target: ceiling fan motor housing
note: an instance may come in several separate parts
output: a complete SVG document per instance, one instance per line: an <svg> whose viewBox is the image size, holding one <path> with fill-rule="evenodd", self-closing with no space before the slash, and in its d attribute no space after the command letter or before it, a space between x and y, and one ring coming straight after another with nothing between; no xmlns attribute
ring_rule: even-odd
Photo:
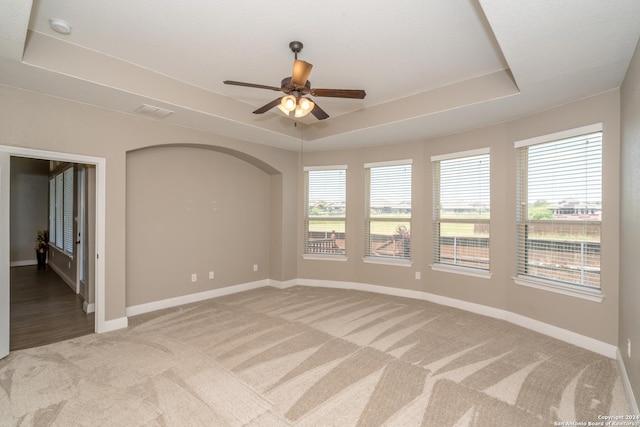
<svg viewBox="0 0 640 427"><path fill-rule="evenodd" d="M287 77L281 80L281 89L284 93L291 94L294 92L298 92L304 94L310 93L311 88L311 84L308 79L304 87L300 87L295 85L291 82L292 78L291 77Z"/></svg>

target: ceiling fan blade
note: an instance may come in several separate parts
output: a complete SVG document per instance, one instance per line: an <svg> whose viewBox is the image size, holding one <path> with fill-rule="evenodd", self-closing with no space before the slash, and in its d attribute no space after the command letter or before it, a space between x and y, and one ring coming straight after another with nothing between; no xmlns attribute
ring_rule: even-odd
<svg viewBox="0 0 640 427"><path fill-rule="evenodd" d="M282 98L278 98L261 107L254 111L252 112L255 114L262 114L271 109L279 104L280 104Z"/></svg>
<svg viewBox="0 0 640 427"><path fill-rule="evenodd" d="M294 63L291 81L295 86L303 87L306 85L308 78L312 69L313 65L304 61L295 59Z"/></svg>
<svg viewBox="0 0 640 427"><path fill-rule="evenodd" d="M347 98L358 99L364 99L367 93L363 90L341 89L311 89L310 93L312 96L325 97Z"/></svg>
<svg viewBox="0 0 640 427"><path fill-rule="evenodd" d="M311 110L311 114L312 114L319 120L323 120L328 118L329 116L326 112L319 107L317 103L313 103L315 104L313 109Z"/></svg>
<svg viewBox="0 0 640 427"><path fill-rule="evenodd" d="M281 89L282 88L278 87L264 85L249 83L234 81L227 80L223 81L224 84L256 88L265 89L277 91L280 91Z"/></svg>

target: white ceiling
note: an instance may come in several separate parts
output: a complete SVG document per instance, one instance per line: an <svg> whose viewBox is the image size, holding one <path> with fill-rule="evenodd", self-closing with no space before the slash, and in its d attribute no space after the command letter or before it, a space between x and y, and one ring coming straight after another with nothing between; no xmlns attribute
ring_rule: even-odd
<svg viewBox="0 0 640 427"><path fill-rule="evenodd" d="M307 150L361 147L442 135L510 119L620 87L640 34L640 0L540 0L524 2L509 0L410 0L400 1L364 0L311 2L306 0L231 0L176 2L171 0L49 1L4 0L0 5L0 15L6 20L0 28L0 83L132 114L144 103L174 111L165 121L281 148L299 149L301 137ZM282 95L274 91L224 85L223 79L278 86L283 78L290 76L294 57L288 46L295 39L305 44L298 57L314 65L310 80L314 88L363 89L368 93L364 100L321 98L313 99L332 117L319 123L311 114L297 127L277 109L255 116L252 111ZM73 26L71 35L61 35L50 29L49 18L62 18Z"/></svg>

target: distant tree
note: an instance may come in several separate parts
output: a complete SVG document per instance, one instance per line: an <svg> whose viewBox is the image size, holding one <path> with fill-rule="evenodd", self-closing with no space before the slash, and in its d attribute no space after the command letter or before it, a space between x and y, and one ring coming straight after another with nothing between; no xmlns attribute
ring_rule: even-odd
<svg viewBox="0 0 640 427"><path fill-rule="evenodd" d="M549 203L543 200L536 200L535 202L529 205L528 215L530 220L538 220L553 219L553 213L551 209L549 209Z"/></svg>
<svg viewBox="0 0 640 427"><path fill-rule="evenodd" d="M313 215L319 215L326 212L327 206L327 202L323 201L319 201L315 203L315 205L311 208L310 213Z"/></svg>

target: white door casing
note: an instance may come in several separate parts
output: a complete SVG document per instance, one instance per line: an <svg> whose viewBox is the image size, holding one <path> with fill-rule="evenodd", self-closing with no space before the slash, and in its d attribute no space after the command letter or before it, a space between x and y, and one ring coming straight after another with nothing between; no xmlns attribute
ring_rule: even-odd
<svg viewBox="0 0 640 427"><path fill-rule="evenodd" d="M12 156L95 165L96 187L95 250L96 257L95 264L95 332L104 332L108 330L105 314L105 274L104 261L105 245L106 159L97 157L55 152L8 146L0 146L0 358L5 357L9 352L9 342L10 326L9 321L10 299L10 283L9 272L10 254L9 250L10 212L9 202L10 198L10 157Z"/></svg>
<svg viewBox="0 0 640 427"><path fill-rule="evenodd" d="M10 171L10 153L0 151L0 276L0 358L6 357L9 353L10 317L10 272L9 268L10 260Z"/></svg>

